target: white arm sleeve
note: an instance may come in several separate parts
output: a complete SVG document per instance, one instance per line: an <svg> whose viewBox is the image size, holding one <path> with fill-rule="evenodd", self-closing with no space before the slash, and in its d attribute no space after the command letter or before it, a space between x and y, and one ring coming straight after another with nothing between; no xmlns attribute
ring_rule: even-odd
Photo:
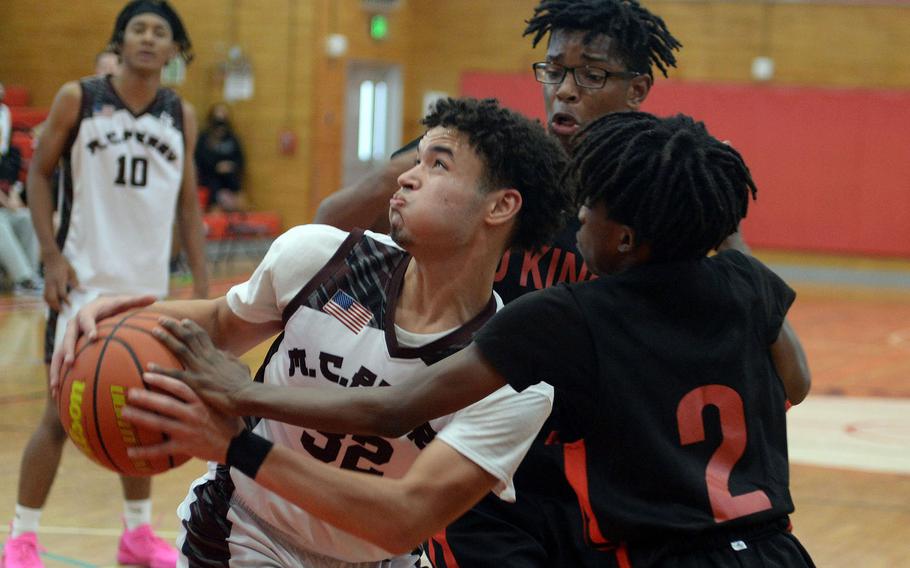
<svg viewBox="0 0 910 568"><path fill-rule="evenodd" d="M232 287L226 295L228 306L238 317L252 323L262 323L281 320L283 310L299 292L329 260L346 238L348 233L326 225L304 225L290 229L275 240L267 253L248 281Z"/></svg>
<svg viewBox="0 0 910 568"><path fill-rule="evenodd" d="M551 410L554 396L553 388L545 383L539 383L519 393L509 386L504 386L483 399L457 412L451 422L436 437L498 479L494 491L501 499L511 502L515 500L515 491L512 480L514 474Z"/></svg>

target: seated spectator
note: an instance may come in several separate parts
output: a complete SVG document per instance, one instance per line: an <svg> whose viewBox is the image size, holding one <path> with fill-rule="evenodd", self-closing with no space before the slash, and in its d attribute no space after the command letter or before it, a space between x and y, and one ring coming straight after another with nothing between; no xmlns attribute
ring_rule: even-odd
<svg viewBox="0 0 910 568"><path fill-rule="evenodd" d="M0 187L0 267L13 283L15 295L40 295L43 291L42 280L38 273L39 246L28 209L24 206L19 193L20 183L16 182L11 186Z"/></svg>
<svg viewBox="0 0 910 568"><path fill-rule="evenodd" d="M5 96L5 89L0 82L0 268L13 283L15 292L25 294L40 294L42 290L41 281L37 271L39 249L37 239L32 226L29 212L20 198L19 192L21 185L18 181L18 176L21 165L21 156L18 150L10 144L11 134L11 120L9 108L2 102Z"/></svg>
<svg viewBox="0 0 910 568"><path fill-rule="evenodd" d="M244 158L241 145L232 127L229 117L229 109L225 103L217 103L210 109L205 127L200 134L195 153L195 160L198 171L199 184L209 189L206 210L219 209L225 211L238 211L245 207L240 193L244 162Z"/></svg>

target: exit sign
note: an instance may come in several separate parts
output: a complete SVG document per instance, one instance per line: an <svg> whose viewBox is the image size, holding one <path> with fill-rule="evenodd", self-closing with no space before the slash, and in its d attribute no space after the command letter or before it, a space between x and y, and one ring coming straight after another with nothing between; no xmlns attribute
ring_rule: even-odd
<svg viewBox="0 0 910 568"><path fill-rule="evenodd" d="M382 14L374 14L370 20L370 37L375 40L384 40L387 38L389 30L388 18Z"/></svg>

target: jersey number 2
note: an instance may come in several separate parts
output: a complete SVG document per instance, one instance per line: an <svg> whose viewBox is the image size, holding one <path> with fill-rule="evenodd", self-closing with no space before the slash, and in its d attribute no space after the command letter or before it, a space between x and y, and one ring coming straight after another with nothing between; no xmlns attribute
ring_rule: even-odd
<svg viewBox="0 0 910 568"><path fill-rule="evenodd" d="M122 155L117 159L118 167L118 173L114 183L123 186L128 184L133 187L145 187L147 183L148 161L146 158L139 157L131 159L128 165L127 156ZM126 178L129 173L129 179Z"/></svg>
<svg viewBox="0 0 910 568"><path fill-rule="evenodd" d="M729 487L730 474L736 463L743 455L747 440L746 425L742 399L736 391L729 387L721 385L705 385L692 390L681 399L677 409L677 417L681 445L687 445L702 442L705 438L704 425L702 412L707 405L714 405L719 411L722 439L721 443L708 462L705 475L710 505L716 522L724 522L771 508L770 500L764 491L758 490L735 496L731 494Z"/></svg>

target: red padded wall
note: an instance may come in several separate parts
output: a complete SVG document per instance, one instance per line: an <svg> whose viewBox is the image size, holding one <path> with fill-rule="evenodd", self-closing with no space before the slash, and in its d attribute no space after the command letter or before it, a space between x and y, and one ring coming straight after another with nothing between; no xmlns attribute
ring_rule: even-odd
<svg viewBox="0 0 910 568"><path fill-rule="evenodd" d="M753 246L798 250L910 257L910 91L806 88L753 85L706 84L659 81L642 109L662 116L682 112L704 121L714 136L731 141L744 156L759 187L759 196L742 228L747 239ZM542 90L532 77L522 74L477 73L462 74L462 95L499 98L504 105L543 120Z"/></svg>

